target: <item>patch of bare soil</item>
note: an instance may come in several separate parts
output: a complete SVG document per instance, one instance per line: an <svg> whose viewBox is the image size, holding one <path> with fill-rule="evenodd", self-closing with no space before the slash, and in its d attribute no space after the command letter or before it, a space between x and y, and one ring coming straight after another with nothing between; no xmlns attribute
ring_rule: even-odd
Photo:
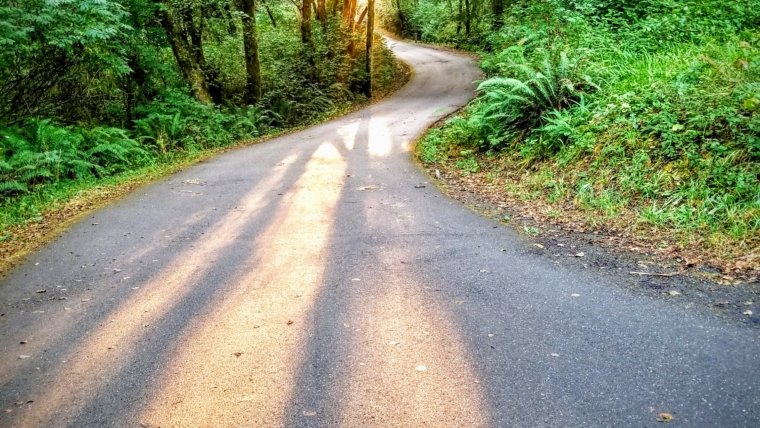
<svg viewBox="0 0 760 428"><path fill-rule="evenodd" d="M531 252L551 258L555 264L603 271L620 279L620 283L636 292L676 301L686 307L697 307L722 317L728 317L760 328L760 273L757 260L748 260L721 264L719 260L696 249L684 249L671 246L662 248L661 240L654 236L646 237L632 227L631 217L622 216L616 221L591 227L583 219L583 214L566 206L560 216L547 216L548 204L539 200L527 201L512 197L505 189L507 177L494 179L492 174L463 172L451 161L423 167L442 191L480 214L499 221L521 234ZM478 159L485 172L490 169Z"/></svg>

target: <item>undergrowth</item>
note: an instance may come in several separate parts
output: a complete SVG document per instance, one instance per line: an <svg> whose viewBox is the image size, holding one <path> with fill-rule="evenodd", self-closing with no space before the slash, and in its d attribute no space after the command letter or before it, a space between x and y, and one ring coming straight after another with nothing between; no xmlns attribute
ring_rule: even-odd
<svg viewBox="0 0 760 428"><path fill-rule="evenodd" d="M538 4L518 2L512 6L505 28L485 39L482 66L488 77L478 88L479 97L440 129L432 130L416 149L424 163L452 162L468 175L487 165L489 176L506 177L505 192L542 201L554 217L576 213L591 227L621 229L684 249L697 248L744 268L760 266L760 31L760 12L748 2L624 2L556 0Z"/></svg>
<svg viewBox="0 0 760 428"><path fill-rule="evenodd" d="M344 112L366 99L351 93L324 95L320 88L291 88L313 97L307 102L300 103L289 99L267 99L259 105L241 107L204 104L195 100L187 90L169 89L145 104L136 107L132 129L81 124L67 124L47 118L29 118L9 126L0 126L0 242L11 238L7 231L12 225L41 221L43 213L72 198L79 192L104 184L120 181L119 177L129 177L136 171L172 171L172 165L181 164L204 153L236 144L241 141L317 122ZM382 94L402 79L403 70L379 37L374 52L376 93ZM268 96L275 97L282 93L272 89Z"/></svg>

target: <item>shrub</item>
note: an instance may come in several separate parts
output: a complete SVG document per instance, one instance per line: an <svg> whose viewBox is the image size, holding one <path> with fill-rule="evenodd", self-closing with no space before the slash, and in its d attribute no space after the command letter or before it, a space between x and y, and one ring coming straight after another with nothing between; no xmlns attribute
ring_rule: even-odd
<svg viewBox="0 0 760 428"><path fill-rule="evenodd" d="M561 111L579 102L585 94L590 93L598 89L589 76L584 73L582 57L571 58L565 50L556 55L545 54L540 67L534 67L522 56L508 67L514 77L495 77L487 80L479 85L478 90L481 94L479 114L482 119L486 137L485 148L494 149L520 141L533 130L547 124L551 114Z"/></svg>

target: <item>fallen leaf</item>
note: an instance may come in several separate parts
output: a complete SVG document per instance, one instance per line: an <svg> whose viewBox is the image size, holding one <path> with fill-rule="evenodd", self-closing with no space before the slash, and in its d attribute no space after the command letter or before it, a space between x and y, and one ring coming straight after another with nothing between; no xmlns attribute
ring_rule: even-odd
<svg viewBox="0 0 760 428"><path fill-rule="evenodd" d="M558 357L561 355L557 353L551 353L550 355L553 357Z"/></svg>
<svg viewBox="0 0 760 428"><path fill-rule="evenodd" d="M303 411L303 415L309 417L314 416L318 413L315 411Z"/></svg>
<svg viewBox="0 0 760 428"><path fill-rule="evenodd" d="M416 185L413 187L418 189L422 188L426 188L426 186L424 185Z"/></svg>
<svg viewBox="0 0 760 428"><path fill-rule="evenodd" d="M541 244L536 243L534 244L533 245L533 246L540 249L544 249L545 247Z"/></svg>
<svg viewBox="0 0 760 428"><path fill-rule="evenodd" d="M232 354L236 357L240 357L242 354L242 352L235 352Z"/></svg>
<svg viewBox="0 0 760 428"><path fill-rule="evenodd" d="M26 340L23 340L19 342L19 344L24 345L28 343Z"/></svg>
<svg viewBox="0 0 760 428"><path fill-rule="evenodd" d="M681 294L681 293L675 290L671 290L666 293L667 294L673 297L680 296Z"/></svg>
<svg viewBox="0 0 760 428"><path fill-rule="evenodd" d="M427 371L427 367L424 365L419 365L416 367L416 371L420 372L424 372Z"/></svg>
<svg viewBox="0 0 760 428"><path fill-rule="evenodd" d="M254 397L256 396L250 395L242 397L239 401L242 402L247 402L252 401L256 398Z"/></svg>
<svg viewBox="0 0 760 428"><path fill-rule="evenodd" d="M585 255L585 253L583 252L579 252L575 254L574 253L574 257L584 257Z"/></svg>
<svg viewBox="0 0 760 428"><path fill-rule="evenodd" d="M657 419L658 422L668 423L672 421L673 421L674 417L669 413L665 412L662 412L658 414Z"/></svg>
<svg viewBox="0 0 760 428"><path fill-rule="evenodd" d="M19 355L18 359L26 359L31 357L28 355Z"/></svg>
<svg viewBox="0 0 760 428"><path fill-rule="evenodd" d="M47 290L45 289L41 289L36 291L34 292L36 293L40 293L38 294L45 293L46 293Z"/></svg>
<svg viewBox="0 0 760 428"><path fill-rule="evenodd" d="M292 325L294 322L295 321L289 320L287 321L287 325Z"/></svg>
<svg viewBox="0 0 760 428"><path fill-rule="evenodd" d="M570 295L572 296L570 297L580 297L580 294L574 293Z"/></svg>
<svg viewBox="0 0 760 428"><path fill-rule="evenodd" d="M743 315L749 315L747 316L753 315L753 311L749 310L747 310L743 312Z"/></svg>

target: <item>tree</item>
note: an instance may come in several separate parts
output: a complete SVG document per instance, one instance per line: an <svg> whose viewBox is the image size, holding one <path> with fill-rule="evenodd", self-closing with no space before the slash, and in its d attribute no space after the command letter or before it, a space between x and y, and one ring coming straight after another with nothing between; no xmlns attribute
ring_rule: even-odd
<svg viewBox="0 0 760 428"><path fill-rule="evenodd" d="M158 16L174 55L178 66L185 79L189 84L196 99L201 103L208 104L212 102L212 98L204 70L199 62L198 49L202 51L202 47L193 47L188 40L187 26L193 24L187 20L183 23L179 21L176 11L172 9L166 4L159 3L157 9Z"/></svg>
<svg viewBox="0 0 760 428"><path fill-rule="evenodd" d="M367 11L366 47L365 51L366 57L365 67L366 79L364 85L363 92L367 97L371 97L372 93L372 50L374 34L374 28L375 0L368 0Z"/></svg>
<svg viewBox="0 0 760 428"><path fill-rule="evenodd" d="M497 30L504 26L504 0L492 0L492 12L493 14L492 29Z"/></svg>
<svg viewBox="0 0 760 428"><path fill-rule="evenodd" d="M254 104L261 98L262 92L262 86L257 36L255 11L256 7L255 0L241 0L241 18L243 29L246 73L247 75L245 100L247 104Z"/></svg>

